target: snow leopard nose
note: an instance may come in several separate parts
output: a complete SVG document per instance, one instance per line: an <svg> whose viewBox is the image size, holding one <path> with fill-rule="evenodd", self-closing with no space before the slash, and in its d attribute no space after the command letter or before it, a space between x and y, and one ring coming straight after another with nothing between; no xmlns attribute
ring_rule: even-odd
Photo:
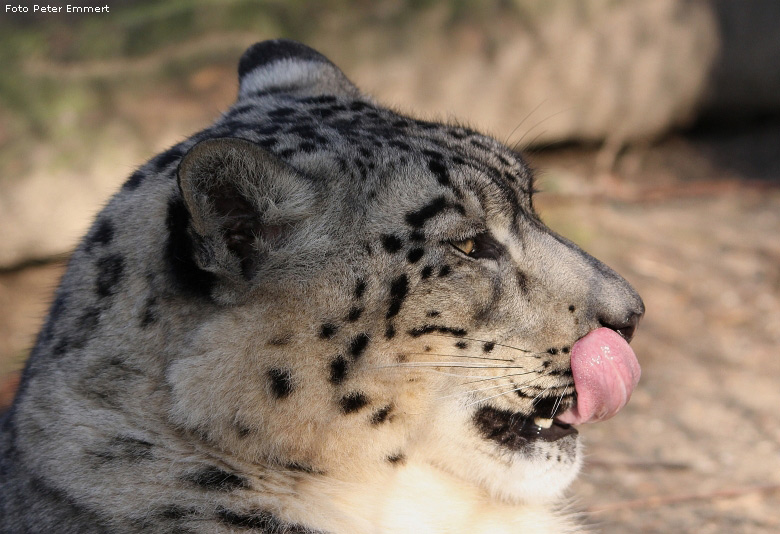
<svg viewBox="0 0 780 534"><path fill-rule="evenodd" d="M645 312L645 306L643 300L634 288L623 278L608 267L598 262L598 270L603 278L596 285L597 289L591 294L590 306L586 313L589 317L589 323L592 328L605 327L615 331L628 342L632 340L639 323Z"/></svg>
<svg viewBox="0 0 780 534"><path fill-rule="evenodd" d="M600 317L598 320L600 325L603 327L609 328L615 331L624 338L627 342L631 341L641 318L644 314L644 305L640 298L639 303L639 309L630 311L623 321L617 322L613 322L609 319Z"/></svg>

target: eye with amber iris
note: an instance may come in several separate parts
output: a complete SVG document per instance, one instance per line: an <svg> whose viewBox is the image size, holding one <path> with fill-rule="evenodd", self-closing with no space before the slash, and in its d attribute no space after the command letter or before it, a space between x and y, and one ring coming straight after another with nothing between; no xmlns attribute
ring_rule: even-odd
<svg viewBox="0 0 780 534"><path fill-rule="evenodd" d="M458 241L451 241L450 244L460 252L471 258L478 259L497 259L500 255L503 248L489 233L485 233L479 234L472 238Z"/></svg>
<svg viewBox="0 0 780 534"><path fill-rule="evenodd" d="M454 247L462 252L468 256L473 252L475 243L473 239L462 240L464 241L450 242Z"/></svg>

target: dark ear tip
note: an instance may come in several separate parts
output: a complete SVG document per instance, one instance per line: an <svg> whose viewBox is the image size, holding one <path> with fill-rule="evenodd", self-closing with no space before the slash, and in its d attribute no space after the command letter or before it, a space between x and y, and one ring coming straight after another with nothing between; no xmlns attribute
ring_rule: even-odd
<svg viewBox="0 0 780 534"><path fill-rule="evenodd" d="M238 70L239 78L241 78L251 71L263 66L285 59L294 59L306 61L312 61L329 62L327 58L313 49L296 41L285 39L277 39L259 42L249 47L242 56L239 62Z"/></svg>

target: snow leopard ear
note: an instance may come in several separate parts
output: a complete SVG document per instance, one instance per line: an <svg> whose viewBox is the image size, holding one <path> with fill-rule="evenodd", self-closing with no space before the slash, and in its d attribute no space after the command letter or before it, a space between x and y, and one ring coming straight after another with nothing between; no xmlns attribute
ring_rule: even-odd
<svg viewBox="0 0 780 534"><path fill-rule="evenodd" d="M202 141L194 146L183 158L178 169L178 181L186 214L178 217L178 231L179 249L173 256L180 268L185 267L184 277L208 282L210 296L226 302L234 300L235 295L244 291L262 266L265 259L284 242L285 238L295 224L309 216L317 198L311 184L291 167L257 145L246 140L234 138L220 138ZM177 229L171 228L172 235Z"/></svg>
<svg viewBox="0 0 780 534"><path fill-rule="evenodd" d="M300 43L290 40L278 39L258 42L245 51L240 60L238 69L239 79L239 100L257 94L279 92L296 93L302 96L339 95L356 98L360 96L360 92L344 74L341 70L320 53Z"/></svg>

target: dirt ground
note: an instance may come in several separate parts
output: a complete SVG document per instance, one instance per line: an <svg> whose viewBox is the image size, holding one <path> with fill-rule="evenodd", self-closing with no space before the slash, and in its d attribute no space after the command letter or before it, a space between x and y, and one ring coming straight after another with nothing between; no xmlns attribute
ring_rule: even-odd
<svg viewBox="0 0 780 534"><path fill-rule="evenodd" d="M605 172L605 155L574 148L544 152L529 157L541 176L540 212L548 223L615 268L635 285L646 301L647 312L633 344L643 368L642 379L628 407L611 421L581 428L588 452L584 473L571 492L587 523L605 534L641 533L754 534L780 531L780 356L780 197L780 127L770 126L730 134L673 138L659 146L630 150L619 158L612 172ZM20 367L63 267L61 262L0 274L0 404L9 402L16 370Z"/></svg>

